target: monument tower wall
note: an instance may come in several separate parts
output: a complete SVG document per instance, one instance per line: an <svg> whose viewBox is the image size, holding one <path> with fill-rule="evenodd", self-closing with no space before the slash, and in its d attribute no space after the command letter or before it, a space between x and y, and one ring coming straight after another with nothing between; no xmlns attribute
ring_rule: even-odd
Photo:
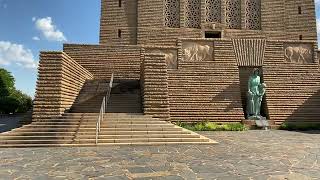
<svg viewBox="0 0 320 180"><path fill-rule="evenodd" d="M174 39L179 37L188 38L204 38L206 31L220 31L223 38L264 38L272 40L299 40L299 39L316 41L316 30L315 7L313 0L265 0L261 1L251 0L239 0L235 1L225 0L208 0L204 1L194 0L152 0L128 1L122 0L123 6L118 8L120 0L114 0L110 1L102 0L101 35L101 43L130 44L146 44L169 45L175 45ZM117 34L120 27L124 37L118 38Z"/></svg>
<svg viewBox="0 0 320 180"><path fill-rule="evenodd" d="M101 9L100 32L100 44L126 45L132 45L136 44L137 40L137 0L101 0Z"/></svg>

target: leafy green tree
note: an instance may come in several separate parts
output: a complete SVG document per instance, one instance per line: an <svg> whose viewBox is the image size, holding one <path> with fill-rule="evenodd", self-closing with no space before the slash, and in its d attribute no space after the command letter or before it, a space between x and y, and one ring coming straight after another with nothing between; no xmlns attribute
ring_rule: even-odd
<svg viewBox="0 0 320 180"><path fill-rule="evenodd" d="M15 113L17 109L18 109L20 104L19 105L19 101L14 97L7 96L5 97L1 97L0 100L0 112L6 114Z"/></svg>
<svg viewBox="0 0 320 180"><path fill-rule="evenodd" d="M9 96L15 89L14 85L15 81L13 75L12 77L11 73L6 70L2 68L0 68L0 97L2 97Z"/></svg>
<svg viewBox="0 0 320 180"><path fill-rule="evenodd" d="M15 90L17 91L13 91L15 92L11 94L11 98L12 96L19 104L19 105L16 110L19 113L27 112L30 108L32 105L32 101L31 97L23 93L19 90Z"/></svg>
<svg viewBox="0 0 320 180"><path fill-rule="evenodd" d="M31 97L23 93L19 90L16 90L14 85L15 81L14 77L11 74L11 73L6 70L2 68L0 68L0 114L3 113L7 114L12 113L23 113L28 111L32 106L32 101Z"/></svg>

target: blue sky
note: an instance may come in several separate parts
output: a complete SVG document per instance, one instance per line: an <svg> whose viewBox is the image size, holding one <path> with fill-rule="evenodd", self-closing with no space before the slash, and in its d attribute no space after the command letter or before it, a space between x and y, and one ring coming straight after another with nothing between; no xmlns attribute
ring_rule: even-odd
<svg viewBox="0 0 320 180"><path fill-rule="evenodd" d="M99 40L100 0L0 0L0 66L12 72L16 80L16 88L34 97L37 74L36 68L39 57L39 51L52 50L62 50L62 43L80 43L97 44ZM317 14L320 15L320 0L316 0L316 4ZM320 26L318 22L318 33Z"/></svg>
<svg viewBox="0 0 320 180"><path fill-rule="evenodd" d="M52 50L62 50L62 43L82 43L97 44L99 40L100 8L100 0L0 0L0 67L7 69L13 74L16 80L16 88L32 96L34 95L37 75L36 67L39 57L39 51Z"/></svg>

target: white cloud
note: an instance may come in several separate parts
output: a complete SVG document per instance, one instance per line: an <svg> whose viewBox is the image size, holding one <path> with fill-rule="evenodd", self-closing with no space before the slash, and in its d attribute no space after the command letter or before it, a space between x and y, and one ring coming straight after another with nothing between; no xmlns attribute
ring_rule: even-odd
<svg viewBox="0 0 320 180"><path fill-rule="evenodd" d="M25 68L33 69L37 68L38 63L34 60L34 57L30 49L25 48L23 45L19 44L15 44L8 41L0 41L0 65L3 65L8 66L13 64L24 67Z"/></svg>
<svg viewBox="0 0 320 180"><path fill-rule="evenodd" d="M33 22L36 21L36 17L32 17L32 20Z"/></svg>
<svg viewBox="0 0 320 180"><path fill-rule="evenodd" d="M51 17L45 17L47 18L43 18L37 19L35 17L35 25L38 30L42 32L43 35L47 40L52 41L67 41L67 39L61 31L54 25Z"/></svg>
<svg viewBox="0 0 320 180"><path fill-rule="evenodd" d="M36 36L35 35L32 39L36 41L39 41L40 39L40 38Z"/></svg>

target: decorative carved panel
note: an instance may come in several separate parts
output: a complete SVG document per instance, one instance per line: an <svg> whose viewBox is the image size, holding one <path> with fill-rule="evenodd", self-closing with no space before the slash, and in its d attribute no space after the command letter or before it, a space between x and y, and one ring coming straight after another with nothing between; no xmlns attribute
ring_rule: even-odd
<svg viewBox="0 0 320 180"><path fill-rule="evenodd" d="M233 29L240 29L241 27L241 0L226 0L226 15L225 20L226 18L226 24L228 28Z"/></svg>
<svg viewBox="0 0 320 180"><path fill-rule="evenodd" d="M180 27L180 5L179 0L164 0L164 26L169 27L176 28Z"/></svg>
<svg viewBox="0 0 320 180"><path fill-rule="evenodd" d="M183 60L186 61L200 61L213 60L213 43L211 42L183 42L182 46L183 54Z"/></svg>
<svg viewBox="0 0 320 180"><path fill-rule="evenodd" d="M205 0L205 4L206 22L221 22L221 0Z"/></svg>
<svg viewBox="0 0 320 180"><path fill-rule="evenodd" d="M171 49L151 49L146 52L148 53L158 53L163 54L165 55L165 59L167 64L167 68L170 69L178 69L177 52L177 50Z"/></svg>
<svg viewBox="0 0 320 180"><path fill-rule="evenodd" d="M312 44L302 43L285 43L284 46L284 51L285 59L287 62L304 64L311 63L313 63L314 62L313 57L313 46Z"/></svg>
<svg viewBox="0 0 320 180"><path fill-rule="evenodd" d="M185 9L185 27L192 28L200 28L201 22L201 7L200 0L186 0Z"/></svg>
<svg viewBox="0 0 320 180"><path fill-rule="evenodd" d="M264 62L264 57L266 45L266 40L262 39L233 39L233 47L236 59L238 66L246 66L250 67L259 66L263 66Z"/></svg>
<svg viewBox="0 0 320 180"><path fill-rule="evenodd" d="M261 0L246 0L245 3L245 25L246 29L256 30L260 30L261 28Z"/></svg>

